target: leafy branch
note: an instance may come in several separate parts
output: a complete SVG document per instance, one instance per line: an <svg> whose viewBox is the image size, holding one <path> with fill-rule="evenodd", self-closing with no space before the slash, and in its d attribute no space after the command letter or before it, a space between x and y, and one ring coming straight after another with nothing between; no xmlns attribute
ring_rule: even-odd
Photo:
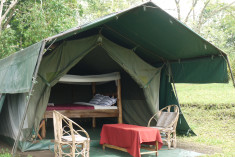
<svg viewBox="0 0 235 157"><path fill-rule="evenodd" d="M12 9L15 10L13 8L15 7L18 2L18 0L14 0L10 1L10 4L4 13L3 12L4 8L3 8L6 1L7 0L1 0L0 9L0 32L1 34L3 22L5 21L8 14ZM12 12L12 15L9 17L11 18L13 14Z"/></svg>

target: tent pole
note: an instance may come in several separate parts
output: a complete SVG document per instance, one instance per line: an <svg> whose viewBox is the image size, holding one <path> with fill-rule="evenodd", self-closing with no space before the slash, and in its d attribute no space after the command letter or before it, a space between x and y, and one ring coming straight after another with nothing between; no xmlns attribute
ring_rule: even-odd
<svg viewBox="0 0 235 157"><path fill-rule="evenodd" d="M17 149L19 140L22 130L26 116L29 104L30 97L32 94L33 89L35 82L38 72L40 64L42 59L43 53L43 51L45 47L46 41L44 40L43 39L41 48L40 50L38 59L37 63L33 76L32 85L29 92L27 100L26 105L23 116L21 120L20 127L19 125L19 130L16 138L12 149L12 153L13 157L15 157L15 156Z"/></svg>
<svg viewBox="0 0 235 157"><path fill-rule="evenodd" d="M121 79L117 80L117 99L118 113L118 123L121 124L123 123L122 113L122 109L121 94L121 80L119 80Z"/></svg>
<svg viewBox="0 0 235 157"><path fill-rule="evenodd" d="M176 99L178 103L178 105L180 109L180 114L181 112L181 108L178 97L176 89L174 80L173 75L171 69L170 63L168 61L167 64L169 69L170 77L173 83L173 88L176 98Z"/></svg>
<svg viewBox="0 0 235 157"><path fill-rule="evenodd" d="M234 89L235 87L235 82L232 70L230 64L230 62L227 55L226 54L226 58L227 62L230 72L233 83Z"/></svg>
<svg viewBox="0 0 235 157"><path fill-rule="evenodd" d="M92 92L93 98L95 96L96 92L96 83L94 82L92 82ZM94 129L96 126L96 118L94 117L92 117L92 128Z"/></svg>
<svg viewBox="0 0 235 157"><path fill-rule="evenodd" d="M178 97L175 86L173 75L171 69L170 63L171 62L167 61L168 71L170 78L169 80L172 80L173 84L173 89L175 93L178 104L179 102Z"/></svg>
<svg viewBox="0 0 235 157"><path fill-rule="evenodd" d="M179 105L180 106L178 97L175 85L174 80L173 83L173 87L176 97L177 101ZM172 79L173 81L173 76Z"/></svg>

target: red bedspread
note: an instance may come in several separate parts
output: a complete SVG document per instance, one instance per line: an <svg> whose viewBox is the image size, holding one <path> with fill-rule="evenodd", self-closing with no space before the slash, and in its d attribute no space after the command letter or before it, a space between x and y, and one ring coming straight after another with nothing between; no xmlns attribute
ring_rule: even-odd
<svg viewBox="0 0 235 157"><path fill-rule="evenodd" d="M102 128L101 135L100 144L109 144L113 145L127 149L128 153L135 157L140 157L140 149L141 143L150 144L151 144L155 145L155 141L158 141L158 149L161 149L162 145L163 145L159 130L155 128L144 127L140 126L124 124L104 124Z"/></svg>
<svg viewBox="0 0 235 157"><path fill-rule="evenodd" d="M47 109L45 109L49 111L50 110L94 110L94 106L83 105L77 104L56 104L53 106L47 106Z"/></svg>

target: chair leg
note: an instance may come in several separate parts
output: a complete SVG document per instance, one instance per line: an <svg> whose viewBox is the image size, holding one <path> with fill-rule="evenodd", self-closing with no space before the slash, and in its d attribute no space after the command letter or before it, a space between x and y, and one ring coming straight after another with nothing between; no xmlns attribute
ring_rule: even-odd
<svg viewBox="0 0 235 157"><path fill-rule="evenodd" d="M62 148L61 144L58 144L58 143L54 145L54 149L55 157L62 157Z"/></svg>
<svg viewBox="0 0 235 157"><path fill-rule="evenodd" d="M86 157L86 148L84 143L82 143L81 145L82 149L81 147L82 154L82 157Z"/></svg>
<svg viewBox="0 0 235 157"><path fill-rule="evenodd" d="M80 149L78 150L76 151L80 151L82 157L89 157L89 150L87 146L88 145L86 142L78 145L77 144L77 149ZM80 146L82 147L79 147Z"/></svg>
<svg viewBox="0 0 235 157"><path fill-rule="evenodd" d="M176 147L176 143L177 145L176 141L177 143L176 138L176 132L173 132L172 144L175 149Z"/></svg>
<svg viewBox="0 0 235 157"><path fill-rule="evenodd" d="M89 157L89 152L90 146L90 142L85 143L88 145L86 145L87 153L87 157Z"/></svg>
<svg viewBox="0 0 235 157"><path fill-rule="evenodd" d="M168 149L172 148L171 147L171 133L169 132L167 132L167 139Z"/></svg>
<svg viewBox="0 0 235 157"><path fill-rule="evenodd" d="M72 145L72 151L71 151L72 153L72 157L75 157L76 155L76 144L74 142Z"/></svg>
<svg viewBox="0 0 235 157"><path fill-rule="evenodd" d="M82 148L81 149L82 153L82 157L89 157L89 144L90 143L86 142L82 144Z"/></svg>
<svg viewBox="0 0 235 157"><path fill-rule="evenodd" d="M59 156L57 154L58 151L57 146L58 145L54 144L54 151L55 157Z"/></svg>

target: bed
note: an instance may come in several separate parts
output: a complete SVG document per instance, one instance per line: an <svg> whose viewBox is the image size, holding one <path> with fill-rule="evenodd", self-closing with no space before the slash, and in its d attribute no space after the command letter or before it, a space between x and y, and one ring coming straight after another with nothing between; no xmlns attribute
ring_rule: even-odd
<svg viewBox="0 0 235 157"><path fill-rule="evenodd" d="M96 105L86 102L76 102L69 104L60 104L48 105L44 115L44 119L51 118L53 118L53 110L56 110L62 114L69 118L92 118L92 127L95 128L96 126L96 118L111 117L117 117L118 123L122 123L122 113L121 92L121 87L120 76L119 72L115 72L113 73L98 75L81 76L77 75L66 75L62 77L59 81L59 83L70 84L75 84L90 85L92 89L92 95L94 96L96 93L96 85L101 85L106 82L115 81L116 87L116 92L111 94L116 97L117 100L115 105L109 106ZM40 126L41 131L41 135L37 135L40 139L45 138L46 134L45 120L43 120ZM106 93L105 95L111 96L110 93Z"/></svg>

